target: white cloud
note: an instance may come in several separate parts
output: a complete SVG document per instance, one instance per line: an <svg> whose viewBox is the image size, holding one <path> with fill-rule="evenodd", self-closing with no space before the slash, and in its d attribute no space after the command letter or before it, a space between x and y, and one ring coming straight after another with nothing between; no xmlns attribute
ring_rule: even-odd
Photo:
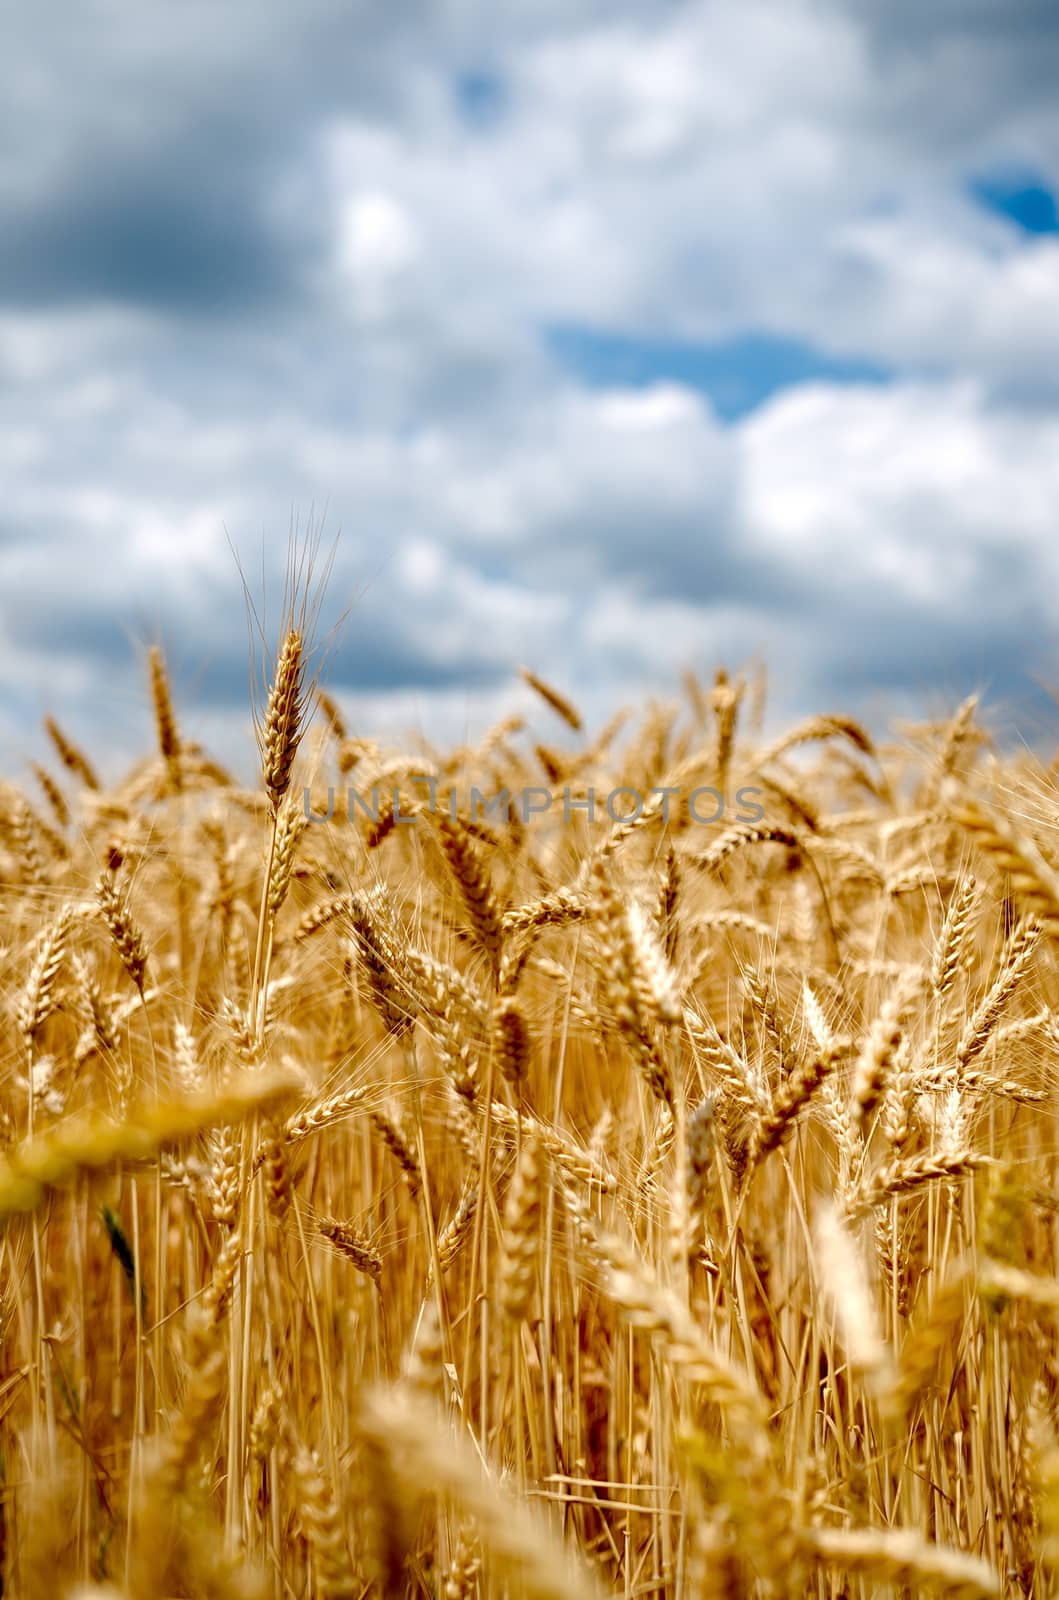
<svg viewBox="0 0 1059 1600"><path fill-rule="evenodd" d="M711 339L761 326L799 336L838 352L1007 380L1029 369L1047 378L1054 368L1059 249L1047 240L1028 247L1008 225L981 212L964 191L973 174L1022 159L1058 176L1059 112L1033 70L1059 48L1048 29L1035 40L922 24L927 41L917 56L912 19L907 48L881 66L871 32L851 13L822 4L748 2L739 6L708 4L607 18L572 8L568 26L531 29L496 51L507 86L506 113L486 137L461 123L450 99L429 96L409 123L342 116L325 133L324 146L340 236L365 184L377 186L396 216L413 220L419 247L414 261L402 253L402 290L386 304L398 318L416 306L438 320L467 303L515 318L572 319Z"/></svg>
<svg viewBox="0 0 1059 1600"><path fill-rule="evenodd" d="M0 228L39 250L0 252L0 580L8 725L21 725L53 691L72 696L74 716L125 726L145 713L145 698L127 689L119 715L106 694L155 625L183 646L188 689L211 699L210 724L227 728L245 688L242 597L224 533L231 531L254 589L262 568L275 589L290 515L328 506L327 526L343 528L332 609L352 608L333 666L371 727L405 713L454 728L498 710L519 661L541 664L601 713L613 692L664 691L681 665L770 654L791 707L838 689L853 703L922 683L959 693L969 677L1015 684L1058 619L1054 526L1059 487L1059 243L1026 239L968 197L972 175L1022 163L1059 183L1059 40L1048 11L1021 0L1002 27L987 7L751 0L644 8L621 0L539 1L504 15L454 0L395 8L364 30L320 0L294 10L181 6L160 24L113 0L70 31L41 34L27 11L12 31L0 105ZM546 346L541 326L570 320L650 336L728 339L750 330L779 332L895 369L891 387L799 386L729 430L686 385L581 389ZM458 75L477 70L497 78L495 115L478 122L460 107ZM89 289L79 277L78 232L97 204L109 207ZM179 200L171 237L160 238L171 188Z"/></svg>
<svg viewBox="0 0 1059 1600"><path fill-rule="evenodd" d="M779 545L797 549L802 559L826 573L830 562L841 557L845 573L869 580L889 571L896 581L919 583L928 563L932 577L930 598L939 605L959 590L978 549L1000 545L1035 556L1041 571L1059 573L1059 548L1050 537L1059 498L1059 417L991 408L980 386L961 382L953 385L900 384L890 388L834 389L820 384L776 399L740 429L746 521Z"/></svg>
<svg viewBox="0 0 1059 1600"><path fill-rule="evenodd" d="M339 268L348 276L356 301L357 315L370 320L381 320L385 318L400 276L412 267L421 253L417 230L408 211L388 194L379 191L356 194L346 205L339 223Z"/></svg>

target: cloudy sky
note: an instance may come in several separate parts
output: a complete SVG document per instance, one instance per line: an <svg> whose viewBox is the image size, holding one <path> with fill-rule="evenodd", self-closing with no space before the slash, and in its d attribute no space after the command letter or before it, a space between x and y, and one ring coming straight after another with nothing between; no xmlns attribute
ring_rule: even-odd
<svg viewBox="0 0 1059 1600"><path fill-rule="evenodd" d="M148 726L140 661L150 639L166 643L188 724L222 739L247 719L247 635L235 546L254 596L277 594L292 519L340 537L324 621L349 609L327 671L357 727L463 731L510 707L520 662L554 677L599 716L619 697L672 691L683 667L768 661L776 715L816 709L937 713L976 687L1039 728L1059 658L1059 10L1046 0L524 0L507 7L461 1L191 0L165 7L94 0L9 11L0 79L0 732L15 760L37 751L40 715L50 708L94 747L135 748Z"/></svg>

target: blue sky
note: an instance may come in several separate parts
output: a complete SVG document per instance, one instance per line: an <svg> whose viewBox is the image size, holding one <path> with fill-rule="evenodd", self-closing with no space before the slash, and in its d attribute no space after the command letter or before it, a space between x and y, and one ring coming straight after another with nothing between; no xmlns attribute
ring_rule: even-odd
<svg viewBox="0 0 1059 1600"><path fill-rule="evenodd" d="M248 646L235 546L255 594L278 594L291 519L339 536L327 615L349 613L330 654L329 679L364 732L418 728L456 737L519 702L518 665L551 674L600 719L617 700L673 693L682 668L768 662L775 717L820 709L935 715L980 688L1033 738L1049 711L1040 683L1059 682L1059 11L1050 0L701 0L530 0L512 9L445 0L381 7L200 1L148 13L125 0L101 0L11 20L0 93L0 726L13 762L39 752L39 718L53 709L94 746L131 752L146 734L143 646L159 637L170 651L185 719L200 736L228 744L246 724Z"/></svg>
<svg viewBox="0 0 1059 1600"><path fill-rule="evenodd" d="M586 384L602 389L643 389L669 382L702 394L721 421L737 421L784 389L812 382L872 384L891 380L893 374L877 362L827 354L824 350L780 334L757 331L705 343L686 338L660 338L638 333L616 332L582 323L547 329L550 346L568 370Z"/></svg>
<svg viewBox="0 0 1059 1600"><path fill-rule="evenodd" d="M969 187L972 197L1028 235L1059 235L1059 216L1055 195L1045 180L1033 171L1010 175L999 174L975 179Z"/></svg>

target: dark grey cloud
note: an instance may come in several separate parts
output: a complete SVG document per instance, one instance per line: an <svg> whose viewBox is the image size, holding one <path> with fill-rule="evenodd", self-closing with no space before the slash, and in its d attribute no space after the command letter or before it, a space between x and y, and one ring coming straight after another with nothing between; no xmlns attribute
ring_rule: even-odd
<svg viewBox="0 0 1059 1600"><path fill-rule="evenodd" d="M147 156L94 152L90 163L78 163L59 186L0 216L0 301L15 306L60 306L80 301L112 302L184 313L255 315L301 294L313 243L309 226L300 238L276 226L267 216L268 187L276 174L250 166L226 172L222 143L200 137L195 145L170 147Z"/></svg>
<svg viewBox="0 0 1059 1600"><path fill-rule="evenodd" d="M70 27L23 12L9 34L6 109L0 114L8 167L0 186L0 302L35 305L107 300L185 313L259 311L304 292L304 267L320 248L319 226L323 203L314 169L314 142L328 118L346 110L371 119L399 116L409 87L398 45L417 20L415 4L369 18L363 6L306 5L294 16L237 2L223 8L192 4L158 13L150 23L131 8L59 6ZM277 198L288 181L292 186L289 214L277 216Z"/></svg>
<svg viewBox="0 0 1059 1600"><path fill-rule="evenodd" d="M957 699L979 688L991 698L1024 699L1034 687L1034 680L1051 667L1046 642L1053 630L1046 605L1027 604L1024 590L1019 604L998 612L994 593L985 582L978 594L980 625L968 628L966 612L949 613L941 606L899 607L878 603L873 607L850 599L847 616L838 621L821 613L813 622L832 640L824 671L817 678L822 691L828 683L837 684L858 703L869 696L896 693L926 696L942 691Z"/></svg>
<svg viewBox="0 0 1059 1600"><path fill-rule="evenodd" d="M1059 37L1059 20L1051 0L1005 0L1001 5L995 0L937 0L927 8L918 4L916 0L847 0L842 8L845 14L859 15L868 22L875 37L892 41L902 40L909 47L922 38L988 37L1006 48L1026 47L1029 52L1036 52L1051 39Z"/></svg>

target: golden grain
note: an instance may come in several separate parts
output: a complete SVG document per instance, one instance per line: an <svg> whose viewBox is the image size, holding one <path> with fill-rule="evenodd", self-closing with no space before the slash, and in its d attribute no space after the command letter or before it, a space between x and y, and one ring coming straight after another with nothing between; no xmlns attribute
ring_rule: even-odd
<svg viewBox="0 0 1059 1600"><path fill-rule="evenodd" d="M342 808L309 833L294 774L315 687L308 672L313 617L298 603L286 614L262 719L258 790L244 790L177 729L163 656L149 656L158 751L111 788L51 721L69 793L36 769L49 814L11 786L2 797L6 1050L0 1054L1 1579L5 1593L46 1592L54 1546L57 1595L88 1579L115 1595L484 1597L493 1594L797 1600L844 1594L1048 1595L1059 1561L1059 1308L1054 941L1059 925L1059 846L1050 775L1025 753L983 755L972 702L898 746L835 714L812 718L765 743L738 677L691 683L683 710L655 703L566 749L537 746L519 717L456 749L390 749L355 736L333 700L316 695L329 729L313 746L312 796L351 773L392 799L367 826ZM760 784L766 817L713 832L653 796L636 817L522 815L512 799L543 766L576 797L617 785ZM542 678L527 683L576 732L581 714ZM509 796L483 820L460 800L473 789ZM183 814L190 789L209 803L192 829Z"/></svg>

